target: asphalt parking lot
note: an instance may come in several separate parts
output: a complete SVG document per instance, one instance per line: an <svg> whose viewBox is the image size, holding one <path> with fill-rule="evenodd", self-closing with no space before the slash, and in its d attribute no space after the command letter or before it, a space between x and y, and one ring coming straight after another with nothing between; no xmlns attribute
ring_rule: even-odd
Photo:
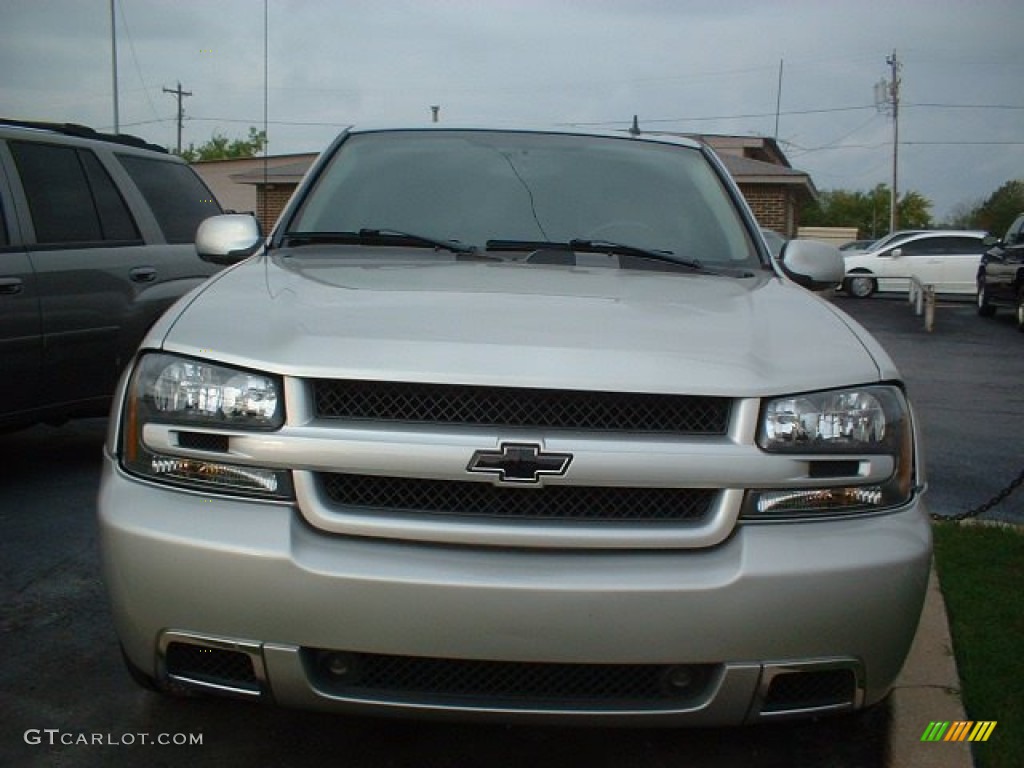
<svg viewBox="0 0 1024 768"><path fill-rule="evenodd" d="M744 766L826 766L844 768L887 765L889 710L883 705L867 716L741 729L671 731L544 728L463 725L331 717L215 699L164 699L137 688L123 671L97 566L95 502L104 420L89 420L58 428L46 427L0 436L0 696L0 765L36 766L205 765L224 767L260 765L425 766ZM839 297L835 301L874 332L905 373L923 434L930 476L930 506L934 512L953 515L986 501L1022 471L1021 436L1024 432L1024 393L1019 386L1024 372L1024 340L1007 317L979 319L969 303L942 303L931 334L902 301L889 299L855 300ZM1023 490L984 514L988 518L1024 523Z"/></svg>
<svg viewBox="0 0 1024 768"><path fill-rule="evenodd" d="M935 329L929 333L902 296L857 300L841 295L835 299L838 306L863 324L889 352L905 378L923 439L929 483L928 503L933 514L952 515L969 511L991 499L1024 470L1024 387L1024 334L1018 332L1010 312L1005 310L992 318L979 318L971 300L941 300L937 303ZM1020 490L1000 504L980 516L984 519L1024 524L1024 490Z"/></svg>

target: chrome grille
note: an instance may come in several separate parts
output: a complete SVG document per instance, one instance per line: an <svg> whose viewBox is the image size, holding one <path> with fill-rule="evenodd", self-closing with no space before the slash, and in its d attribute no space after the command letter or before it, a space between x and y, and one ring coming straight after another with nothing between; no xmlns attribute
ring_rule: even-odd
<svg viewBox="0 0 1024 768"><path fill-rule="evenodd" d="M343 419L438 424L680 434L721 435L727 431L732 401L728 398L698 396L532 389L435 384L320 379L312 381L316 417L324 419Z"/></svg>
<svg viewBox="0 0 1024 768"><path fill-rule="evenodd" d="M709 511L716 496L716 491L707 489L597 487L562 485L527 487L496 486L489 483L417 479L331 473L323 473L318 476L325 497L335 506L359 510L537 520L652 522L700 522Z"/></svg>

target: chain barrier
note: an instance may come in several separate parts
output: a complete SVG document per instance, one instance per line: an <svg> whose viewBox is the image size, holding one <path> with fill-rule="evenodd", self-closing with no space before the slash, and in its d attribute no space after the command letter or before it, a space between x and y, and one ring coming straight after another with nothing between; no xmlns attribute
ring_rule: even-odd
<svg viewBox="0 0 1024 768"><path fill-rule="evenodd" d="M936 521L960 523L965 520L979 516L1001 503L1024 484L1024 469L1020 474L998 493L986 502L964 512L949 516L931 513L931 518Z"/></svg>

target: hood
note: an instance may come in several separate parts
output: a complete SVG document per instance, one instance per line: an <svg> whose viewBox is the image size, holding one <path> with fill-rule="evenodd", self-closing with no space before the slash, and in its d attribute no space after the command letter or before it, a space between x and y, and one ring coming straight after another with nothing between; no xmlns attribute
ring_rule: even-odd
<svg viewBox="0 0 1024 768"><path fill-rule="evenodd" d="M756 396L866 383L896 375L891 363L865 332L828 303L790 282L770 275L737 278L675 272L451 260L419 250L414 257L355 260L304 250L298 255L257 256L217 275L165 317L148 341L167 350L285 375L588 390Z"/></svg>

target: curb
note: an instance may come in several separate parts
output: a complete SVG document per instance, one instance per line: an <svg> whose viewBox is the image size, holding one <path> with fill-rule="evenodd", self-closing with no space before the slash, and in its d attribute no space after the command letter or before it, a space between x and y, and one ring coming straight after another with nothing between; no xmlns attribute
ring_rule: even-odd
<svg viewBox="0 0 1024 768"><path fill-rule="evenodd" d="M930 723L936 721L962 721L967 720L961 699L961 690L944 601L933 562L927 593L918 629L905 665L890 696L889 765L893 768L912 765L916 768L973 768L974 764L969 744L965 742L921 742L921 736Z"/></svg>

